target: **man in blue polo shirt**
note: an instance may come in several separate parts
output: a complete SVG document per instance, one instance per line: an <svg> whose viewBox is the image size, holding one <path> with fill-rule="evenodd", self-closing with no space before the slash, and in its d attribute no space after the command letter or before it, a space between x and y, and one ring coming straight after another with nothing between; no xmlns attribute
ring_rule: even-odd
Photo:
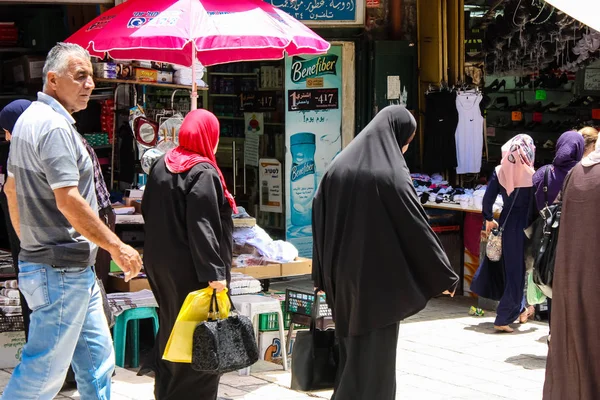
<svg viewBox="0 0 600 400"><path fill-rule="evenodd" d="M110 379L114 368L114 354L109 330L103 311L102 300L93 269L98 246L107 250L129 279L137 275L141 267L141 259L138 252L124 243L99 219L92 161L74 125L73 113L86 108L94 86L89 53L78 45L59 43L49 53L43 70L44 88L34 103L22 114L14 128L8 164L8 177L5 187L12 223L21 240L21 252L19 258L19 286L32 312L28 343L23 347L22 360L15 370L2 396L2 400L35 399L52 399L60 390L69 366L72 362L82 399L110 399Z"/></svg>

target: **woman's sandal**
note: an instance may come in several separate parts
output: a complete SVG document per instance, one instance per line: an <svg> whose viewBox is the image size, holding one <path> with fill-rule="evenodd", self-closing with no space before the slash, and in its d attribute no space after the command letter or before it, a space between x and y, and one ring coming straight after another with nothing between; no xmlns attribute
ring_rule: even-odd
<svg viewBox="0 0 600 400"><path fill-rule="evenodd" d="M529 319L534 317L535 309L533 306L529 306L520 314L519 319L519 323L523 324L528 322Z"/></svg>
<svg viewBox="0 0 600 400"><path fill-rule="evenodd" d="M501 326L494 325L494 329L499 332L506 333L513 333L514 331L514 329L507 325Z"/></svg>

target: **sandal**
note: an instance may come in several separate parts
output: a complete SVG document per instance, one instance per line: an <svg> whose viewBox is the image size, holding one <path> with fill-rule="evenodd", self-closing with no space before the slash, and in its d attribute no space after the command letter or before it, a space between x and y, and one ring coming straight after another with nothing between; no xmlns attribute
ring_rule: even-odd
<svg viewBox="0 0 600 400"><path fill-rule="evenodd" d="M533 318L535 312L535 308L533 306L529 306L520 314L519 319L519 323L524 324L525 322L526 324L529 319Z"/></svg>
<svg viewBox="0 0 600 400"><path fill-rule="evenodd" d="M504 333L513 333L514 331L514 329L507 325L501 326L494 325L494 329L499 332Z"/></svg>

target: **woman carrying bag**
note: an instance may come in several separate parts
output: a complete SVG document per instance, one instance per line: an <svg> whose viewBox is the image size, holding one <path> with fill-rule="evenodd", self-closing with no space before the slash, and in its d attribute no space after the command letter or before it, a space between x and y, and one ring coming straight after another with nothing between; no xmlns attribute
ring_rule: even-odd
<svg viewBox="0 0 600 400"><path fill-rule="evenodd" d="M483 201L483 213L488 240L487 255L483 260L473 279L470 289L479 296L499 301L494 327L497 331L511 333L515 330L509 326L518 319L520 323L525 323L532 314L532 308L526 307L524 292L525 282L525 243L526 239L524 231L529 225L532 218L533 184L535 149L533 140L527 135L522 134L514 137L502 147L502 160L490 179ZM499 221L494 221L493 206L499 193L502 195L504 205Z"/></svg>
<svg viewBox="0 0 600 400"><path fill-rule="evenodd" d="M581 133L574 131L567 131L560 136L556 145L556 155L552 163L539 168L533 176L533 182L535 190L536 208L539 212L549 205L553 204L557 198L562 188L568 173L583 157L585 149L585 140ZM552 301L550 297L547 299L548 311L548 323L551 324L551 307Z"/></svg>
<svg viewBox="0 0 600 400"><path fill-rule="evenodd" d="M220 375L192 370L191 364L165 361L162 356L179 312L188 294L209 286L220 291L224 289L229 281L232 258L232 236L233 230L232 211L237 212L235 201L227 189L223 177L215 159L219 138L219 122L214 114L202 109L191 111L185 118L179 133L179 146L157 160L152 168L145 191L142 204L145 226L144 264L152 290L159 306L159 318L160 326L153 353L146 367L155 371L155 396L157 400L213 400L217 398Z"/></svg>

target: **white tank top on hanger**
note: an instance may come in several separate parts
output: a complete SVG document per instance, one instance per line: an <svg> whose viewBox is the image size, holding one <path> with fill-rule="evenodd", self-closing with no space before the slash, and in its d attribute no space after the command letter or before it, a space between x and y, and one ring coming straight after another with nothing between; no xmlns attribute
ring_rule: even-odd
<svg viewBox="0 0 600 400"><path fill-rule="evenodd" d="M483 96L479 93L458 92L456 99L456 105L459 116L459 120L456 131L455 136L457 156L457 166L456 170L457 174L479 173L481 169L483 146L483 118L479 106Z"/></svg>

